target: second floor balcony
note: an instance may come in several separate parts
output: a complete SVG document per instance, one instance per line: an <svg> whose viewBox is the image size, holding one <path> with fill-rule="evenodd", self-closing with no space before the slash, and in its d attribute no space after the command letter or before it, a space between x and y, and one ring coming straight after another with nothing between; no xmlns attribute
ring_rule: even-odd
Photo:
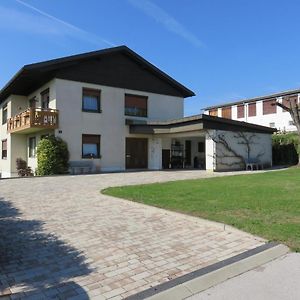
<svg viewBox="0 0 300 300"><path fill-rule="evenodd" d="M58 128L58 110L52 109L32 108L28 108L28 109L12 117L7 120L7 129L8 133L19 133L26 134L40 130L49 129L54 129Z"/></svg>

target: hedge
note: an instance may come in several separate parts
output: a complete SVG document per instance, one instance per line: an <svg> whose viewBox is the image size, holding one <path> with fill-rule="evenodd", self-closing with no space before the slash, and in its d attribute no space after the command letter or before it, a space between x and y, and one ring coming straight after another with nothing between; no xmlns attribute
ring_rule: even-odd
<svg viewBox="0 0 300 300"><path fill-rule="evenodd" d="M294 165L298 163L299 158L300 148L299 137L297 133L283 133L281 134L274 134L272 138L273 162L274 165Z"/></svg>

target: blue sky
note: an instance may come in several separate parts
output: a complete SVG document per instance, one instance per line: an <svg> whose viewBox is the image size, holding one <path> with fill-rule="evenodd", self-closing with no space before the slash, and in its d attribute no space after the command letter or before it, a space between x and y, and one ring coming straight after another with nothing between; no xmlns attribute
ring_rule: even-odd
<svg viewBox="0 0 300 300"><path fill-rule="evenodd" d="M299 22L300 1L255 0L116 0L0 0L0 35L1 39L0 56L0 88L24 65L53 58L125 44L196 93L196 97L186 99L185 115L198 114L203 107L214 104L262 95L283 90L300 87L300 76L297 72L300 68L299 51L300 47Z"/></svg>

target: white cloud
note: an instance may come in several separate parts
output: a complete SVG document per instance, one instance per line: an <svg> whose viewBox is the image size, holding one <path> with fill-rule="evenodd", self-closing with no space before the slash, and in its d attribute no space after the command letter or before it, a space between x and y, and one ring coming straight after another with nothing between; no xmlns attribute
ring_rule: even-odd
<svg viewBox="0 0 300 300"><path fill-rule="evenodd" d="M31 34L52 35L65 37L69 37L82 40L90 43L102 46L105 44L111 46L116 46L109 41L89 32L62 20L20 0L15 0L21 5L29 9L34 13L30 13L0 6L0 28L4 28L8 30L15 30Z"/></svg>
<svg viewBox="0 0 300 300"><path fill-rule="evenodd" d="M168 30L179 36L187 41L197 47L203 47L204 45L198 38L198 37L188 30L173 17L161 8L155 4L148 0L128 0L131 5L137 8L152 18L158 23L164 26Z"/></svg>

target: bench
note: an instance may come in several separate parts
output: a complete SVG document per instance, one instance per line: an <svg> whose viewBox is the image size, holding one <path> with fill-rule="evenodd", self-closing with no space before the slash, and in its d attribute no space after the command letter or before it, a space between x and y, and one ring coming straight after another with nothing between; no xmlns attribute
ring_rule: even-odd
<svg viewBox="0 0 300 300"><path fill-rule="evenodd" d="M263 164L256 159L248 159L250 160L246 160L245 165L246 165L246 169L247 171L249 170L253 171L255 170L259 170L263 169Z"/></svg>
<svg viewBox="0 0 300 300"><path fill-rule="evenodd" d="M91 161L71 161L70 160L69 165L70 174L74 175L79 174L87 174L92 173L93 167L93 162Z"/></svg>

